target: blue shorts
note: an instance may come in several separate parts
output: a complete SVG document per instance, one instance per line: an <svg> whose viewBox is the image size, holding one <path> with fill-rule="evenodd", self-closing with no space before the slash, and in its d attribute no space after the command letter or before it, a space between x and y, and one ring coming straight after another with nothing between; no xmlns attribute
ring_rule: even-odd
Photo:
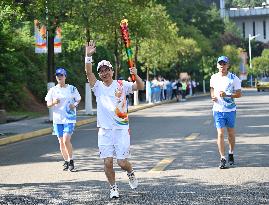
<svg viewBox="0 0 269 205"><path fill-rule="evenodd" d="M63 137L63 134L66 133L70 135L70 137L73 133L75 127L75 123L68 123L66 124L53 124L53 135L57 135L57 137Z"/></svg>
<svg viewBox="0 0 269 205"><path fill-rule="evenodd" d="M223 127L233 128L235 127L236 111L227 112L223 112L213 111L213 115L215 122L215 127L218 128L225 128Z"/></svg>

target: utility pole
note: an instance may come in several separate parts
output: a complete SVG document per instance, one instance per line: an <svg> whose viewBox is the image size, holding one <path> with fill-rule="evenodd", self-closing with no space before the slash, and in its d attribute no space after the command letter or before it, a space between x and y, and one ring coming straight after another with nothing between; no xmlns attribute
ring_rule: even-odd
<svg viewBox="0 0 269 205"><path fill-rule="evenodd" d="M47 79L48 80L47 87L48 91L51 87L55 86L53 75L54 65L54 34L55 36L54 21L53 23L49 12L48 3L48 1L46 0L46 12L47 30L47 36L47 64L48 68L47 73L48 74ZM53 119L52 108L49 108L49 121L51 122Z"/></svg>
<svg viewBox="0 0 269 205"><path fill-rule="evenodd" d="M225 0L220 0L220 14L221 18L224 18L225 16Z"/></svg>
<svg viewBox="0 0 269 205"><path fill-rule="evenodd" d="M251 47L251 40L252 40L259 36L261 34L254 35L256 36L251 36L251 34L249 34L249 66L252 73L252 62ZM253 77L251 73L250 79L251 87L253 87Z"/></svg>

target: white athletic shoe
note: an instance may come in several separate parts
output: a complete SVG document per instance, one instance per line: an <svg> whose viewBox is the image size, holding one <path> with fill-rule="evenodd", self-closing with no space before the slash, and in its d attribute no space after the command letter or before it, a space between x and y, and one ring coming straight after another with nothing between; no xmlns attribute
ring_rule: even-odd
<svg viewBox="0 0 269 205"><path fill-rule="evenodd" d="M138 181L135 176L134 171L133 171L129 174L128 172L127 176L129 177L129 184L131 188L132 189L136 189L138 185Z"/></svg>
<svg viewBox="0 0 269 205"><path fill-rule="evenodd" d="M117 198L119 198L119 194L117 185L116 184L112 186L111 185L110 192L110 199Z"/></svg>

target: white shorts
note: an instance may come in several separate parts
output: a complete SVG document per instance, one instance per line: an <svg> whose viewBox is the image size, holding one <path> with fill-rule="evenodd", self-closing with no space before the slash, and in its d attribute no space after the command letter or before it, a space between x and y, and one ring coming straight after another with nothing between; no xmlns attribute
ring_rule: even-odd
<svg viewBox="0 0 269 205"><path fill-rule="evenodd" d="M107 129L99 128L98 135L98 144L100 156L100 158L114 157L115 155L116 159L124 159L129 158L130 152L130 134L129 129Z"/></svg>

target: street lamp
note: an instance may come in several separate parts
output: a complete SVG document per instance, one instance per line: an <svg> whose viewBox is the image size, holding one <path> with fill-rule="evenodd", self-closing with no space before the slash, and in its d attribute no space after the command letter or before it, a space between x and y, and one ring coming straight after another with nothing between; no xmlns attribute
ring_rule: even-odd
<svg viewBox="0 0 269 205"><path fill-rule="evenodd" d="M251 34L249 34L249 64L251 72L252 70L251 54L251 40L252 40L259 36L261 34L254 35L256 36L251 36ZM253 86L253 82L252 75L251 73L250 79L251 83L251 88Z"/></svg>

